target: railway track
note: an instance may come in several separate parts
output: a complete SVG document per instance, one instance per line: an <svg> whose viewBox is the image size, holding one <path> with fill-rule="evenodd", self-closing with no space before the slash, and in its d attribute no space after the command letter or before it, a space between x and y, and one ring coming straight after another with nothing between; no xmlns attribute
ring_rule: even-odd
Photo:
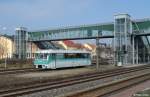
<svg viewBox="0 0 150 97"><path fill-rule="evenodd" d="M39 69L31 68L27 68L23 69L12 69L4 70L0 70L0 75L9 74L23 73L28 72L32 72L39 71Z"/></svg>
<svg viewBox="0 0 150 97"><path fill-rule="evenodd" d="M102 97L108 95L113 94L113 92L116 92L132 86L145 81L150 79L150 73L146 74L137 76L131 77L124 79L109 83L102 85L100 85L96 87L94 87L80 91L78 91L74 93L66 95L65 97Z"/></svg>
<svg viewBox="0 0 150 97"><path fill-rule="evenodd" d="M40 83L36 85L33 85L33 84L29 86L25 87L24 87L13 89L8 90L0 91L0 96L3 97L14 97L18 96L32 93L37 92L43 91L46 90L55 89L68 86L71 85L79 84L84 83L90 81L103 79L109 77L114 77L114 76L126 74L134 72L143 70L150 69L150 66L144 65L146 66L142 66L122 69L112 70L111 72L111 70L107 72L99 72L87 75L85 73L85 76L80 76L72 77L61 80L57 80L44 83L45 82Z"/></svg>

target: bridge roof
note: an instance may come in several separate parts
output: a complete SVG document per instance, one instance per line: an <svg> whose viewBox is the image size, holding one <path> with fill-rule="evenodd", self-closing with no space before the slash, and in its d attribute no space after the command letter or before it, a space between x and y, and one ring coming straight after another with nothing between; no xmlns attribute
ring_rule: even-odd
<svg viewBox="0 0 150 97"><path fill-rule="evenodd" d="M52 32L56 32L70 30L75 30L79 29L77 30L84 29L101 29L109 31L113 31L114 29L114 23L112 22L106 22L108 23L104 23L90 24L86 25L72 26L63 27L57 28L50 28L46 29L34 30L28 31L31 32L48 32L46 31ZM150 18L146 18L144 19L140 19L132 20L133 22L133 29L136 29L136 27L135 23L138 25L139 29L145 29L150 28Z"/></svg>

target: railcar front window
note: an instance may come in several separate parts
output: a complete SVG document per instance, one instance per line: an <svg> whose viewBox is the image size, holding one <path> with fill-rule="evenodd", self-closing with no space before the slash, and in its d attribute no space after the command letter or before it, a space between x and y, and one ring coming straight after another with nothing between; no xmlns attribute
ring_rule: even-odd
<svg viewBox="0 0 150 97"><path fill-rule="evenodd" d="M44 54L40 53L38 58L41 59L43 59L43 55Z"/></svg>
<svg viewBox="0 0 150 97"><path fill-rule="evenodd" d="M49 54L37 53L35 54L36 58L37 59L47 59L47 55Z"/></svg>
<svg viewBox="0 0 150 97"><path fill-rule="evenodd" d="M38 59L38 53L35 54L35 59Z"/></svg>
<svg viewBox="0 0 150 97"><path fill-rule="evenodd" d="M47 55L49 54L43 54L43 59L47 59Z"/></svg>

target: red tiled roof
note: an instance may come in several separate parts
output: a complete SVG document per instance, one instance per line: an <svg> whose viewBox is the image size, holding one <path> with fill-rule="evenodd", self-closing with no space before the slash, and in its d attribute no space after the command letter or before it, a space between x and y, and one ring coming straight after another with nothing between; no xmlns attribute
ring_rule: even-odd
<svg viewBox="0 0 150 97"><path fill-rule="evenodd" d="M75 43L74 41L68 40L64 40L66 41L62 41L67 47L79 49L84 49L89 50L89 48L88 48L83 45L79 43ZM96 46L92 44L87 44L93 49L95 49Z"/></svg>
<svg viewBox="0 0 150 97"><path fill-rule="evenodd" d="M71 47L79 49L82 49L83 47L83 45L78 43L76 43L70 40L66 40L62 42L68 47Z"/></svg>

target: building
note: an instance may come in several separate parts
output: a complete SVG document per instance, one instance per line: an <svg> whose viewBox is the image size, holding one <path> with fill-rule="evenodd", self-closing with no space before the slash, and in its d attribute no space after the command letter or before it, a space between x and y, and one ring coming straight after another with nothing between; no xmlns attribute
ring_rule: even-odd
<svg viewBox="0 0 150 97"><path fill-rule="evenodd" d="M87 43L83 44L84 48L86 48L86 50L91 51L93 55L96 55L96 45Z"/></svg>
<svg viewBox="0 0 150 97"><path fill-rule="evenodd" d="M12 36L5 35L1 35L0 38L0 59L11 58L12 58L15 50L14 47L14 37Z"/></svg>

